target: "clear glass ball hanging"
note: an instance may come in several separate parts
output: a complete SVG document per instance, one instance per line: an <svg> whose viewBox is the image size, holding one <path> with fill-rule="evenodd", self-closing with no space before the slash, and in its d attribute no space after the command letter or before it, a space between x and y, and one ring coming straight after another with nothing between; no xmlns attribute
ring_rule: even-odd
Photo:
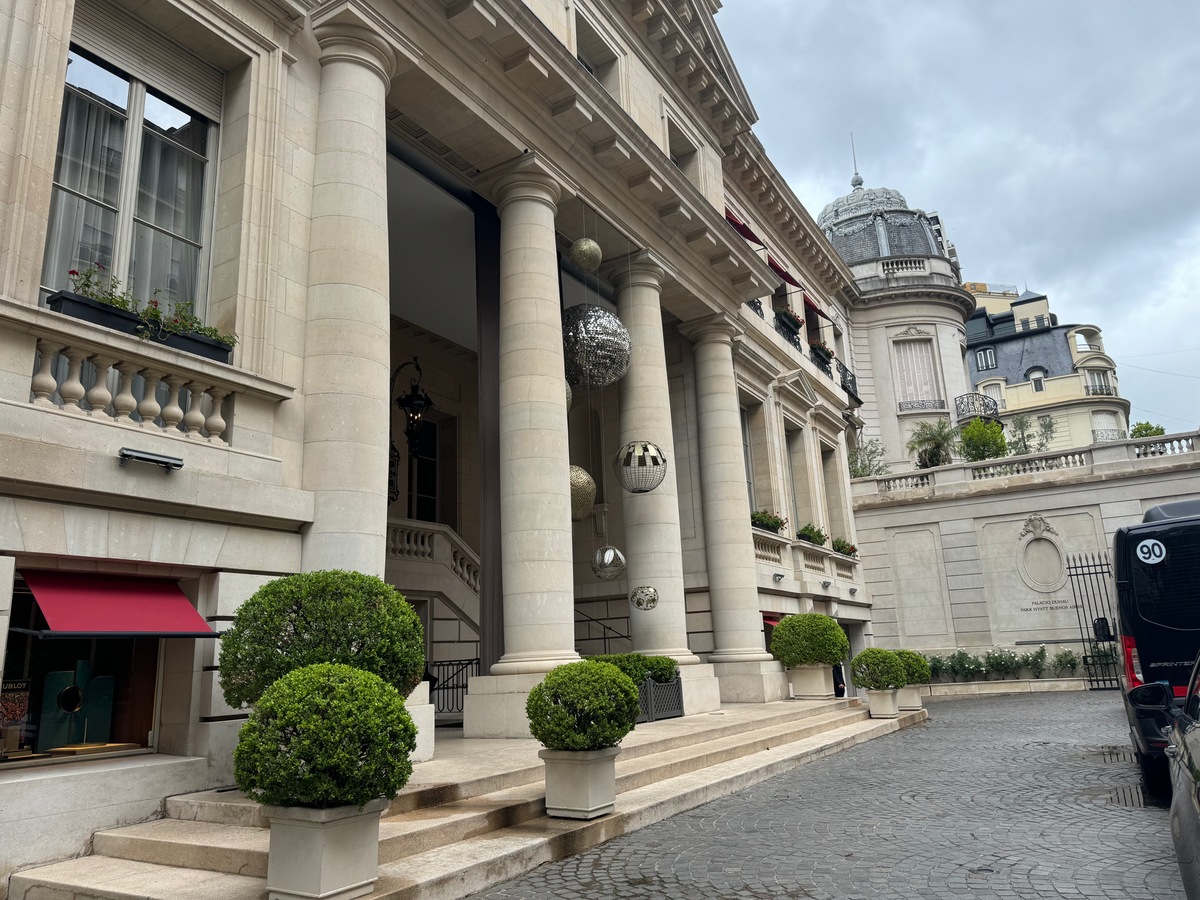
<svg viewBox="0 0 1200 900"><path fill-rule="evenodd" d="M634 441L627 444L618 451L613 461L614 473L624 489L632 493L647 493L656 489L661 485L667 474L668 463L665 455L659 447L647 441Z"/></svg>
<svg viewBox="0 0 1200 900"><path fill-rule="evenodd" d="M594 575L601 580L608 581L617 579L625 571L626 563L624 556L618 548L608 545L598 549L593 556L591 566Z"/></svg>
<svg viewBox="0 0 1200 900"><path fill-rule="evenodd" d="M570 468L570 483L572 520L579 521L585 518L592 510L597 490L595 482L587 471L581 467L573 465Z"/></svg>
<svg viewBox="0 0 1200 900"><path fill-rule="evenodd" d="M582 238L573 242L570 248L569 255L573 263L581 270L588 273L595 273L599 270L603 256L600 245L595 241L589 238Z"/></svg>
<svg viewBox="0 0 1200 900"><path fill-rule="evenodd" d="M628 371L631 349L631 337L617 316L601 306L589 304L578 304L565 310L562 315L565 375L570 386L577 390L601 389L619 381Z"/></svg>
<svg viewBox="0 0 1200 900"><path fill-rule="evenodd" d="M637 609L645 611L653 609L658 605L659 597L657 590L651 586L640 586L634 588L630 594L630 603Z"/></svg>

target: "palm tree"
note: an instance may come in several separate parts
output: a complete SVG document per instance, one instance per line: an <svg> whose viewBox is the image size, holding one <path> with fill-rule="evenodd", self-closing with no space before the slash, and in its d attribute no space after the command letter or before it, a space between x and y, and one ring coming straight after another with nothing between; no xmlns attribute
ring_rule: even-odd
<svg viewBox="0 0 1200 900"><path fill-rule="evenodd" d="M952 452L958 438L958 429L947 420L940 419L930 422L920 422L912 429L907 446L908 450L917 452L917 467L923 469L950 464L952 460Z"/></svg>

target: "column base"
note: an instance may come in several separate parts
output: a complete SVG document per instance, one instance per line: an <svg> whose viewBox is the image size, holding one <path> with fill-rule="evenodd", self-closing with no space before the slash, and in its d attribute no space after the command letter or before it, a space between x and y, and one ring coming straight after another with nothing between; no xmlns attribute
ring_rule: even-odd
<svg viewBox="0 0 1200 900"><path fill-rule="evenodd" d="M779 701L788 698L788 683L786 674L780 662L772 660L759 662L714 663L713 667L720 684L720 700L726 703L762 703Z"/></svg>
<svg viewBox="0 0 1200 900"><path fill-rule="evenodd" d="M464 738L531 738L525 707L529 691L543 680L544 673L477 676L469 679L467 693L464 698L463 733Z"/></svg>
<svg viewBox="0 0 1200 900"><path fill-rule="evenodd" d="M718 710L721 703L720 683L714 672L714 667L710 664L683 665L679 667L683 700L683 712L685 716L699 714Z"/></svg>
<svg viewBox="0 0 1200 900"><path fill-rule="evenodd" d="M421 762L430 760L434 757L435 741L435 708L429 697L429 682L423 680L410 694L405 702L406 708L417 730L416 747L409 757L412 762Z"/></svg>

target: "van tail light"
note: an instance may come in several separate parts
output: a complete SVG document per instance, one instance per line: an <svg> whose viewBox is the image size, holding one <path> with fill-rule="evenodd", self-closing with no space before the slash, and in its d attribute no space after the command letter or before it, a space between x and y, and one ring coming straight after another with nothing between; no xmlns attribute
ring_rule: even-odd
<svg viewBox="0 0 1200 900"><path fill-rule="evenodd" d="M1140 663L1139 655L1133 637L1123 636L1123 645L1125 665L1125 672L1130 688L1144 685L1144 678Z"/></svg>

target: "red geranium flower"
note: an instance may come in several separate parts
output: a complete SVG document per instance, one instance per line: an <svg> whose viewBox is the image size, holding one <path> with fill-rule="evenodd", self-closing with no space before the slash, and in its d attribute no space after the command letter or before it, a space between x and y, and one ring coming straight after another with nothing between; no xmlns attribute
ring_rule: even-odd
<svg viewBox="0 0 1200 900"><path fill-rule="evenodd" d="M72 269L74 270L70 270L68 274L71 276L79 276L80 273L76 270Z"/></svg>

